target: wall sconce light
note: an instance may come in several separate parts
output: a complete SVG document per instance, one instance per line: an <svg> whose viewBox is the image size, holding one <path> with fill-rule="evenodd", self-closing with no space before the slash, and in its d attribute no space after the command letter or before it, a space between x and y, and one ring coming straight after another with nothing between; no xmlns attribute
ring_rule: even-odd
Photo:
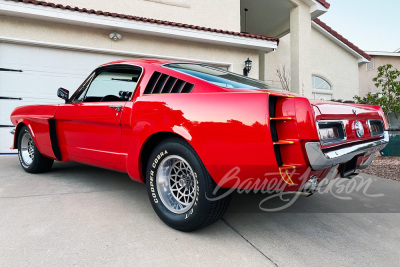
<svg viewBox="0 0 400 267"><path fill-rule="evenodd" d="M243 74L244 76L248 76L249 73L252 67L252 61L248 58L245 62L245 68L243 70Z"/></svg>
<svg viewBox="0 0 400 267"><path fill-rule="evenodd" d="M122 39L122 35L116 32L112 32L111 34L110 32L109 38L115 41L120 40Z"/></svg>

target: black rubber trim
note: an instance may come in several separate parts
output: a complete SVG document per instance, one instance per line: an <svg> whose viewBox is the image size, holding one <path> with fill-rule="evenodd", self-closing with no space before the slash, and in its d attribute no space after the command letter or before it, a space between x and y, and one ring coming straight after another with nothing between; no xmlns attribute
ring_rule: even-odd
<svg viewBox="0 0 400 267"><path fill-rule="evenodd" d="M22 100L22 98L8 97L0 96L0 99L5 100Z"/></svg>
<svg viewBox="0 0 400 267"><path fill-rule="evenodd" d="M24 72L22 70L12 69L4 68L0 68L0 71L4 71L17 72Z"/></svg>
<svg viewBox="0 0 400 267"><path fill-rule="evenodd" d="M14 125L0 125L0 128L9 128L16 127Z"/></svg>
<svg viewBox="0 0 400 267"><path fill-rule="evenodd" d="M56 130L55 120L54 119L50 119L48 120L49 126L49 130L51 143L54 155L60 162L62 159L61 154L57 137Z"/></svg>

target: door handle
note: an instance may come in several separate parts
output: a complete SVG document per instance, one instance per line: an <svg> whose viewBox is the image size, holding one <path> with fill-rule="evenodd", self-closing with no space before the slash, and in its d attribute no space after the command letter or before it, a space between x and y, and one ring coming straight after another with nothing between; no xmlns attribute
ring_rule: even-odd
<svg viewBox="0 0 400 267"><path fill-rule="evenodd" d="M123 107L122 105L110 105L109 107L117 111L118 112L122 111Z"/></svg>

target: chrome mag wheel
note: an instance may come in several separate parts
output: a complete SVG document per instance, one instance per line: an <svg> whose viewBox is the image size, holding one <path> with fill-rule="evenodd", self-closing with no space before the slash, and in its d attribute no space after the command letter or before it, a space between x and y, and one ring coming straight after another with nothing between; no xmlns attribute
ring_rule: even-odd
<svg viewBox="0 0 400 267"><path fill-rule="evenodd" d="M34 142L32 136L29 132L25 132L22 137L20 147L21 145L20 149L21 157L23 161L27 166L31 165L34 159Z"/></svg>
<svg viewBox="0 0 400 267"><path fill-rule="evenodd" d="M193 205L195 201L197 192L196 188L197 186L197 179L190 164L186 160L179 156L175 155L171 155L162 160L157 171L156 178L156 184L159 195L162 202L168 210L169 209L172 213L181 214L187 212Z"/></svg>

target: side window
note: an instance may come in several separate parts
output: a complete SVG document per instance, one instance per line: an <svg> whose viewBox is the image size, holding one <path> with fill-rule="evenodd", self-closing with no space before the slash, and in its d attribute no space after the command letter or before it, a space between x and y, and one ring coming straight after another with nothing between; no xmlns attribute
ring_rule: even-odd
<svg viewBox="0 0 400 267"><path fill-rule="evenodd" d="M105 71L99 72L87 87L83 93L77 98L78 102L95 102L118 101L128 101L131 97L137 85L138 80L141 72L138 70L107 70Z"/></svg>

